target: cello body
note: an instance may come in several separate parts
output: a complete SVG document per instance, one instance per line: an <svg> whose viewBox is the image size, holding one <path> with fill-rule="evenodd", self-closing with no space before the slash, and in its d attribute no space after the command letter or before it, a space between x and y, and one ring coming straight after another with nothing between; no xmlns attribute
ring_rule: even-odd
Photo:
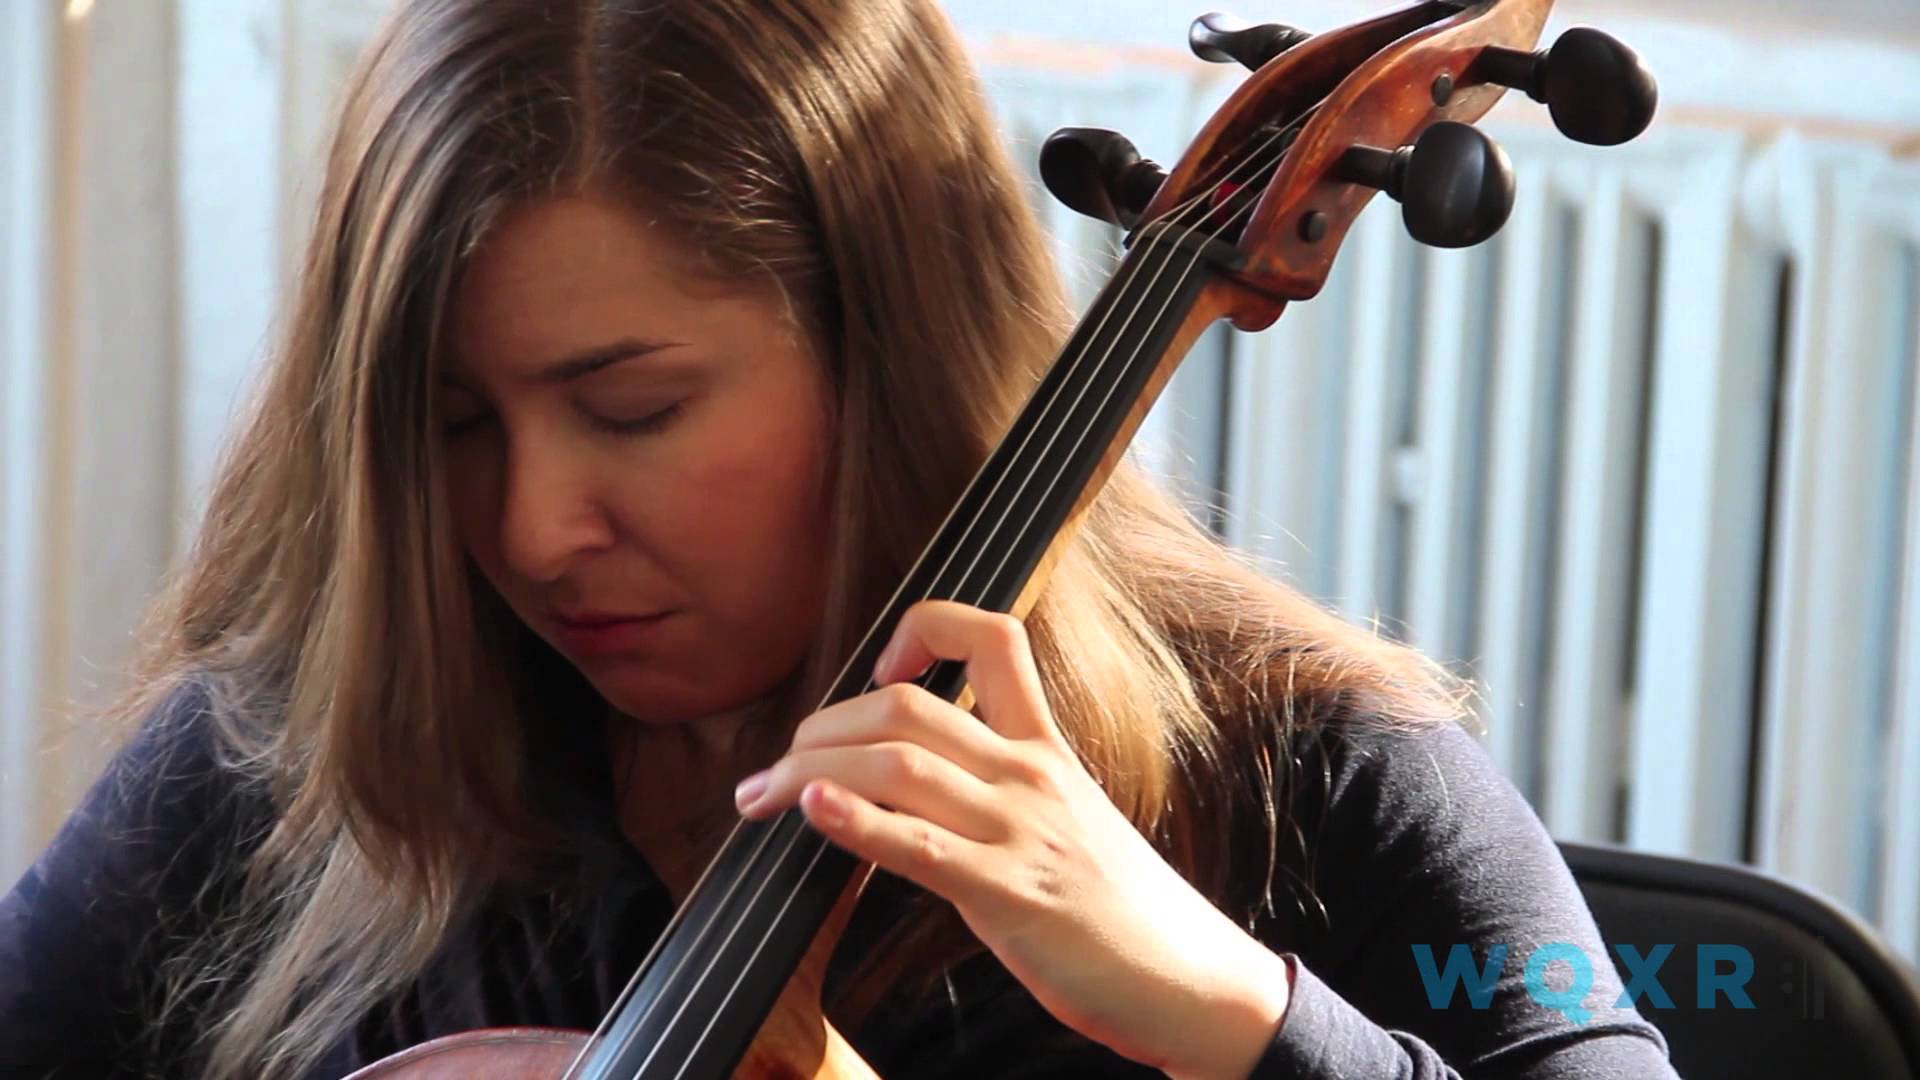
<svg viewBox="0 0 1920 1080"><path fill-rule="evenodd" d="M820 1005L826 969L867 877L861 873L849 885L838 908L786 986L734 1074L740 1080L881 1080L827 1019ZM559 1028L515 1027L462 1032L422 1043L354 1072L345 1080L559 1080L570 1075L591 1048L591 1034Z"/></svg>

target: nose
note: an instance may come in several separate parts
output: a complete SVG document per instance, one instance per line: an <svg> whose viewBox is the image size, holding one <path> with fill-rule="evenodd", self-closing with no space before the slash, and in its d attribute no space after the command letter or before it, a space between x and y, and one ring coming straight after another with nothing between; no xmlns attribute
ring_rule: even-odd
<svg viewBox="0 0 1920 1080"><path fill-rule="evenodd" d="M500 547L502 560L513 573L541 584L557 580L581 554L603 549L612 543L614 530L587 462L563 445L541 444L533 440L518 440L508 449L500 508Z"/></svg>

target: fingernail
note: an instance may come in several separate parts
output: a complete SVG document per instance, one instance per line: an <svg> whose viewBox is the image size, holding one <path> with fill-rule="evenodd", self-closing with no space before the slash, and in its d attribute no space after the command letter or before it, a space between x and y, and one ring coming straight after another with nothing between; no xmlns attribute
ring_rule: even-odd
<svg viewBox="0 0 1920 1080"><path fill-rule="evenodd" d="M745 810L758 799L768 786L769 772L764 770L746 778L736 786L736 805L738 809Z"/></svg>
<svg viewBox="0 0 1920 1080"><path fill-rule="evenodd" d="M874 665L873 679L878 680L889 669L890 663L898 648L898 638L890 640Z"/></svg>

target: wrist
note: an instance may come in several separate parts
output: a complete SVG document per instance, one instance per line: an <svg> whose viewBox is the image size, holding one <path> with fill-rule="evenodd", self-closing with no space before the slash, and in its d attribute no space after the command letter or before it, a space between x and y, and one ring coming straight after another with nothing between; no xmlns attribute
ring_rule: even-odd
<svg viewBox="0 0 1920 1080"><path fill-rule="evenodd" d="M1246 1080L1269 1048L1284 1022L1294 984L1292 961L1249 937L1232 974L1212 984L1203 1013L1204 1023L1195 1026L1192 1048L1197 1056L1187 1062L1164 1069L1171 1080Z"/></svg>

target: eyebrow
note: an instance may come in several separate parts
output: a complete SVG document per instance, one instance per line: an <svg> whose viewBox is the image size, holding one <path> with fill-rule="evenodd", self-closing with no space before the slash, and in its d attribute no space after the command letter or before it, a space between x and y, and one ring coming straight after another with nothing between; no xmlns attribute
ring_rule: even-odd
<svg viewBox="0 0 1920 1080"><path fill-rule="evenodd" d="M517 377L516 381L556 385L573 381L623 361L642 357L686 343L673 341L656 341L628 338L584 350L570 355L529 374ZM458 385L464 385L461 375L442 369L440 380Z"/></svg>

